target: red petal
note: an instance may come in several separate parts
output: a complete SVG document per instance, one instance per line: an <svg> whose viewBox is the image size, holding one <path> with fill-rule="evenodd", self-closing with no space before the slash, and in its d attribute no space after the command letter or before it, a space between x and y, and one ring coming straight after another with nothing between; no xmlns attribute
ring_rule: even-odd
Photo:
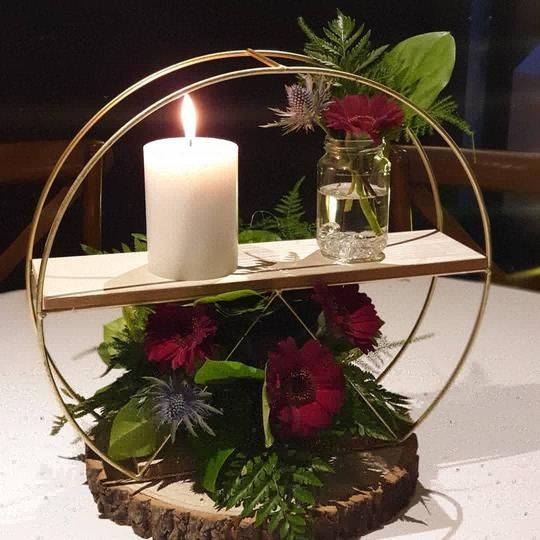
<svg viewBox="0 0 540 540"><path fill-rule="evenodd" d="M175 354L178 348L177 342L173 339L167 339L163 340L147 341L145 349L148 359L151 361L161 362L170 360Z"/></svg>
<svg viewBox="0 0 540 540"><path fill-rule="evenodd" d="M332 421L332 417L330 413L316 402L315 402L298 407L298 415L302 425L305 426L317 429L328 427Z"/></svg>
<svg viewBox="0 0 540 540"><path fill-rule="evenodd" d="M315 368L329 362L335 362L332 353L323 345L317 340L312 339L307 341L299 352L300 360L301 365L311 369L311 367Z"/></svg>
<svg viewBox="0 0 540 540"><path fill-rule="evenodd" d="M324 389L326 388L317 389L316 396L316 400L319 405L330 414L334 415L340 410L343 405L345 399L345 395L343 386L339 389Z"/></svg>

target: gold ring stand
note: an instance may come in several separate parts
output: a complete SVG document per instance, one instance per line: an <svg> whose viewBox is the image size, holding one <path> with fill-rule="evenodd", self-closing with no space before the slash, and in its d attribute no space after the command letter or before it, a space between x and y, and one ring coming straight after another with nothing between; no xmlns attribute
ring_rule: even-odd
<svg viewBox="0 0 540 540"><path fill-rule="evenodd" d="M79 400L80 396L73 390L48 352L45 338L43 321L47 311L44 307L44 288L47 266L59 226L67 209L87 175L110 148L132 128L150 115L186 94L226 81L257 76L276 75L286 76L302 74L319 75L356 81L388 95L424 119L441 137L451 150L462 167L476 198L483 229L485 253L482 265L469 272L483 273L485 277L482 294L477 314L461 355L442 388L402 440L406 439L426 418L438 404L458 375L477 335L486 305L490 280L491 254L490 225L482 194L469 164L457 145L445 130L428 114L397 92L376 82L360 76L332 69L312 65L310 57L290 52L246 49L216 53L193 58L168 67L141 80L117 96L104 107L80 130L67 147L56 164L44 188L37 205L32 223L25 270L29 306L32 314L45 367L56 396L68 420L89 447L104 461L130 479L137 480L145 477L148 468L135 472L110 459L87 434L70 412L64 399L60 385L72 399ZM126 98L152 82L172 73L193 65L225 59L250 57L260 62L264 66L223 73L188 85L158 100L133 117L116 131L97 151L89 160L72 184L57 212L47 237L38 271L33 271L33 247L38 225L46 200L59 172L75 147L96 124ZM413 133L409 132L409 136L418 151L429 178L435 206L437 230L443 232L443 213L436 179L425 151ZM423 306L404 344L377 379L382 380L397 363L414 337L427 311L435 289L437 278L433 275ZM299 62L299 65L283 65L274 59ZM167 442L166 440L147 464L150 464ZM281 296L281 290L275 290L270 299Z"/></svg>

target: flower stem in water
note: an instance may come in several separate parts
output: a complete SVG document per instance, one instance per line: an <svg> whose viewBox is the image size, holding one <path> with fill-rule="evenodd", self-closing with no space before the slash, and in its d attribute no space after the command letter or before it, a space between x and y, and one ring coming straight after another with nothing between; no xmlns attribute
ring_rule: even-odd
<svg viewBox="0 0 540 540"><path fill-rule="evenodd" d="M362 181L359 177L359 173L353 172L351 176L351 185L348 193L351 194L355 192L358 194L360 207L372 231L377 235L382 234L382 230L379 224L376 216L370 204L369 198L366 194L366 186L364 186ZM344 211L350 212L355 199L351 198L346 200Z"/></svg>
<svg viewBox="0 0 540 540"><path fill-rule="evenodd" d="M356 190L359 197L359 203L362 210L370 227L375 234L378 235L382 234L382 230L380 226L376 216L371 206L369 198L365 192L365 188L362 183L357 180L356 183Z"/></svg>

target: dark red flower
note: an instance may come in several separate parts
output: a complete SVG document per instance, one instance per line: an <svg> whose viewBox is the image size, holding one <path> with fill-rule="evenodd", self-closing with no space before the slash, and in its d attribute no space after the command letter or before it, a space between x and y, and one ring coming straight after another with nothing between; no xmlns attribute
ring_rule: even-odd
<svg viewBox="0 0 540 540"><path fill-rule="evenodd" d="M279 343L276 352L269 352L266 373L267 389L271 412L271 420L279 436L285 438L296 436L308 438L316 434L319 430L330 426L334 416L342 407L345 397L345 381L341 366L337 363L329 350L316 340L307 341L299 350L294 339L290 338Z"/></svg>
<svg viewBox="0 0 540 540"><path fill-rule="evenodd" d="M212 338L215 334L217 329L215 322L209 317L205 306L181 306L174 304L161 304L156 306L155 312L149 315L145 338L145 350L149 361L162 363L170 366L173 370L182 367L190 374L194 372L197 361L204 361L206 357L212 354Z"/></svg>
<svg viewBox="0 0 540 540"><path fill-rule="evenodd" d="M378 316L376 310L370 298L364 293L359 293L357 285L349 285L328 287L324 285L316 285L313 299L321 305L325 317L327 329L337 337L345 337L365 353L373 351L375 347L375 338L384 322Z"/></svg>
<svg viewBox="0 0 540 540"><path fill-rule="evenodd" d="M403 113L398 104L381 94L371 97L359 94L345 96L342 100L334 97L323 114L327 126L334 129L343 130L354 135L367 134L375 143L380 143L383 135L387 132L400 126L403 121Z"/></svg>

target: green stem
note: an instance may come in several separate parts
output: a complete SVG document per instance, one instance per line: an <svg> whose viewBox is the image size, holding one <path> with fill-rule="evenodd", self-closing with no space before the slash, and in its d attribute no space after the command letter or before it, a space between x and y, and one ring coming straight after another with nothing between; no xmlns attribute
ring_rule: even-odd
<svg viewBox="0 0 540 540"><path fill-rule="evenodd" d="M378 235L382 234L382 230L379 224L376 216L371 206L368 195L366 196L362 182L355 178L356 191L359 197L359 203L365 217L370 227L375 234ZM353 178L357 177L356 173L353 173Z"/></svg>
<svg viewBox="0 0 540 540"><path fill-rule="evenodd" d="M351 173L351 185L349 190L349 194L356 192L359 197L359 203L362 211L372 231L377 235L382 234L382 230L379 224L377 217L372 208L369 199L365 192L371 188L366 180L365 184L364 181L358 173L354 171L353 160L351 160L349 166ZM346 199L344 211L349 213L352 209L354 198ZM347 141L351 140L351 136L348 132L345 137Z"/></svg>
<svg viewBox="0 0 540 540"><path fill-rule="evenodd" d="M356 182L357 178L353 171L353 165L352 167L353 160L350 160L349 164L349 168L351 171L351 183L348 194L353 194L356 189ZM344 210L346 212L351 212L353 203L353 198L346 200ZM345 136L345 141L351 141L351 135L347 132Z"/></svg>
<svg viewBox="0 0 540 540"><path fill-rule="evenodd" d="M353 172L351 175L351 184L348 193L349 195L354 193L356 190L356 176ZM354 199L352 198L348 198L350 199L346 199L345 204L344 211L347 212L351 212Z"/></svg>

